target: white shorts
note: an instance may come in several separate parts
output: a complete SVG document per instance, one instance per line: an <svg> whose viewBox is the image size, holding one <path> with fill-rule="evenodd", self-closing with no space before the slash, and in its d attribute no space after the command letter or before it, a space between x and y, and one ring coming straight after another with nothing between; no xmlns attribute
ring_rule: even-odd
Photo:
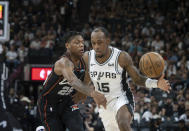
<svg viewBox="0 0 189 131"><path fill-rule="evenodd" d="M117 123L116 116L116 115L118 111L123 105L127 105L128 109L133 116L134 109L132 108L135 108L128 105L130 105L128 100L126 96L124 94L122 95L111 100L112 101L107 102L107 106L105 110L102 106L99 110L99 116L101 117L105 130L106 131L120 131Z"/></svg>

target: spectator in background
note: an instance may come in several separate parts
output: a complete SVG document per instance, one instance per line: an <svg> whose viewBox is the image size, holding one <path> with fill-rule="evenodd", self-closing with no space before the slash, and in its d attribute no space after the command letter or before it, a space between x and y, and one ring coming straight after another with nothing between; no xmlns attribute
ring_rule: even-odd
<svg viewBox="0 0 189 131"><path fill-rule="evenodd" d="M129 53L132 57L136 55L137 57L137 55L141 55L142 53L142 48L140 44L141 44L141 41L139 39L135 39L137 40L134 40L133 44L131 44L128 51Z"/></svg>
<svg viewBox="0 0 189 131"><path fill-rule="evenodd" d="M178 51L174 49L171 49L175 52L169 52L168 56L168 60L169 64L176 64L177 61L178 63L178 57L176 53L173 53Z"/></svg>
<svg viewBox="0 0 189 131"><path fill-rule="evenodd" d="M23 45L22 45L18 48L18 52L19 60L20 62L24 62L24 61L28 54L28 48Z"/></svg>
<svg viewBox="0 0 189 131"><path fill-rule="evenodd" d="M140 108L138 104L136 104L135 109L134 116L134 120L138 123L140 123L141 119L140 110Z"/></svg>
<svg viewBox="0 0 189 131"><path fill-rule="evenodd" d="M156 51L161 51L159 50L163 49L164 45L164 41L160 39L160 35L156 35L155 38L156 39L152 41L152 46L151 44L152 48Z"/></svg>
<svg viewBox="0 0 189 131"><path fill-rule="evenodd" d="M172 75L176 75L177 72L176 65L172 64L169 64L167 68L167 72L166 70L167 74L167 76L170 77Z"/></svg>
<svg viewBox="0 0 189 131"><path fill-rule="evenodd" d="M175 122L178 122L179 118L178 107L178 103L175 102L173 105L173 115L171 116L171 120Z"/></svg>
<svg viewBox="0 0 189 131"><path fill-rule="evenodd" d="M55 43L56 33L53 27L51 26L46 36L42 38L44 39L42 41L41 44L42 49L43 48L47 48L52 49Z"/></svg>
<svg viewBox="0 0 189 131"><path fill-rule="evenodd" d="M185 42L184 48L188 48L189 46L189 33L188 31L184 38L184 44Z"/></svg>
<svg viewBox="0 0 189 131"><path fill-rule="evenodd" d="M188 87L185 91L185 103L189 103L189 89Z"/></svg>
<svg viewBox="0 0 189 131"><path fill-rule="evenodd" d="M8 101L9 104L13 104L13 103L16 99L18 97L15 92L15 89L14 88L10 88L9 90Z"/></svg>
<svg viewBox="0 0 189 131"><path fill-rule="evenodd" d="M179 116L180 116L185 113L185 99L184 98L180 98L178 101L178 106L179 104L178 110Z"/></svg>
<svg viewBox="0 0 189 131"><path fill-rule="evenodd" d="M166 119L170 120L170 117L173 116L173 110L172 101L173 103L172 98L168 97L167 97L166 101L162 108L162 117L166 117Z"/></svg>
<svg viewBox="0 0 189 131"><path fill-rule="evenodd" d="M39 38L35 38L31 41L30 45L30 49L35 50L39 50L41 46L41 42Z"/></svg>
<svg viewBox="0 0 189 131"><path fill-rule="evenodd" d="M121 43L123 50L127 51L132 44L132 43L128 35L126 35L121 39Z"/></svg>
<svg viewBox="0 0 189 131"><path fill-rule="evenodd" d="M142 119L146 121L146 122L150 122L150 120L160 118L160 116L158 114L157 107L153 105L151 105L149 109L145 111L143 115L142 114Z"/></svg>
<svg viewBox="0 0 189 131"><path fill-rule="evenodd" d="M12 45L10 46L10 50L7 51L6 56L6 61L7 65L11 70L16 68L17 66L20 62L17 60L18 54L15 49L15 47L16 46Z"/></svg>
<svg viewBox="0 0 189 131"><path fill-rule="evenodd" d="M180 116L180 120L184 120L186 125L189 126L189 105L187 103L186 106L185 113Z"/></svg>
<svg viewBox="0 0 189 131"><path fill-rule="evenodd" d="M188 131L188 128L187 128L184 120L182 119L180 120L179 120L178 124L178 128L175 130Z"/></svg>
<svg viewBox="0 0 189 131"><path fill-rule="evenodd" d="M145 36L149 36L150 34L149 27L149 23L145 26L144 26L141 32L142 35Z"/></svg>

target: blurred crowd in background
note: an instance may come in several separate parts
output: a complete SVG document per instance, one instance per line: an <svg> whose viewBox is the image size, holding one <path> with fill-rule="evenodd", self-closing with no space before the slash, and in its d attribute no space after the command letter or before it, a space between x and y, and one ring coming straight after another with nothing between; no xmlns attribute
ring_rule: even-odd
<svg viewBox="0 0 189 131"><path fill-rule="evenodd" d="M108 29L111 39L111 45L123 50L129 53L137 67L141 56L146 52L153 51L160 53L163 57L165 61L165 78L170 81L172 89L169 94L158 89L154 89L150 90L143 87L136 86L129 77L127 81L135 97L136 107L132 126L136 130L141 130L145 131L152 130L164 130L168 131L189 130L189 40L189 0L89 0L9 0L10 4L9 9L10 41L0 43L0 62L5 62L9 68L9 77L6 84L9 88L8 98L9 104L9 110L20 122L24 130L28 131L32 131L40 124L37 112L36 102L38 94L41 88L42 83L31 82L24 82L24 75L23 69L26 64L51 64L61 56L65 50L63 39L65 32L71 30L75 30L83 32L85 37L85 50L91 49L90 38L91 31L97 26L102 26ZM98 109L93 101L89 98L81 107L81 112L85 122L86 131L104 131L103 126L98 115Z"/></svg>

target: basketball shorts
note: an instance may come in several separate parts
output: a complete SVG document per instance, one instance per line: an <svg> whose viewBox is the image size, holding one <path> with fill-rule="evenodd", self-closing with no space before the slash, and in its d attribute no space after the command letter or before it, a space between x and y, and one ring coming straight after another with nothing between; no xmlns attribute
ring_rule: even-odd
<svg viewBox="0 0 189 131"><path fill-rule="evenodd" d="M45 100L46 101L41 100L38 104L39 111L41 119L42 125L43 126L44 126L46 131L66 131L66 128L70 130L68 131L84 131L83 120L81 117L79 107L78 109L77 105L73 105L68 107L65 107L65 105L61 105L61 103L60 103L57 105L51 105Z"/></svg>
<svg viewBox="0 0 189 131"><path fill-rule="evenodd" d="M99 110L99 116L100 116L104 126L105 130L106 131L119 131L119 129L116 118L116 115L118 111L121 107L125 105L128 109L132 116L134 113L134 104L129 103L125 94L124 94L120 96L115 98L110 101L107 102L107 106L105 110L102 106Z"/></svg>

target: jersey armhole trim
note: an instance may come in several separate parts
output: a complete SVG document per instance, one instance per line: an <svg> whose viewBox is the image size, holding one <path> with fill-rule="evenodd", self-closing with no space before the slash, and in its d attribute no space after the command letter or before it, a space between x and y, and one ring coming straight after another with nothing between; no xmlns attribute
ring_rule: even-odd
<svg viewBox="0 0 189 131"><path fill-rule="evenodd" d="M91 51L89 51L88 54L88 72L90 72L90 65L91 55Z"/></svg>
<svg viewBox="0 0 189 131"><path fill-rule="evenodd" d="M115 69L116 73L121 74L123 73L119 72L118 67L119 62L118 62L121 51L120 50L117 54L115 62Z"/></svg>

